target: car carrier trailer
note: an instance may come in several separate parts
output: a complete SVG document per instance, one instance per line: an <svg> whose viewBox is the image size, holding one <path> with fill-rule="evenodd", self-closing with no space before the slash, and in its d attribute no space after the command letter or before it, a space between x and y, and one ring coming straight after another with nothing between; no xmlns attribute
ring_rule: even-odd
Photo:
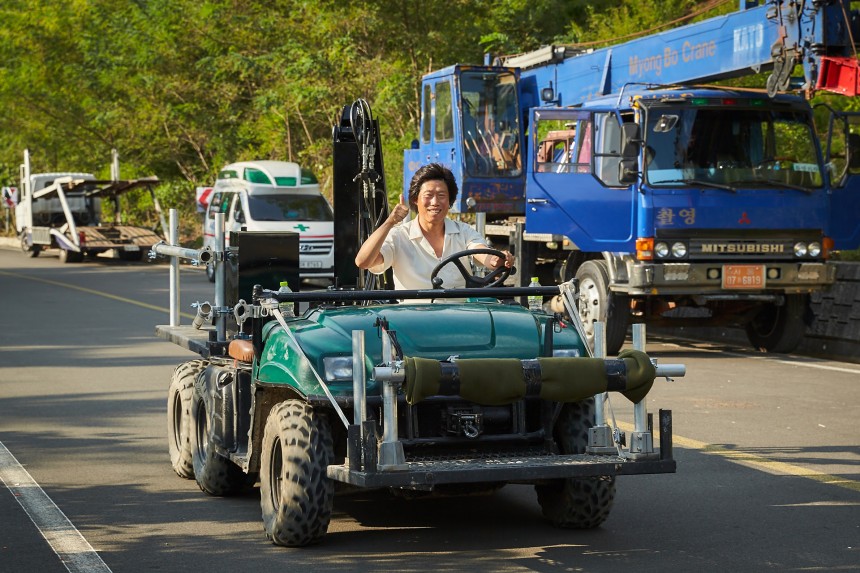
<svg viewBox="0 0 860 573"><path fill-rule="evenodd" d="M162 237L153 229L123 223L120 197L128 192L144 188L149 191L162 230L166 229L166 222L153 188L160 182L156 176L122 181L119 177L119 165L116 150L112 153L112 177L108 180L101 180L89 173L31 173L29 151L25 150L20 172L21 178L21 198L16 208L16 229L20 239L22 252L36 258L44 249L58 248L60 260L67 263L80 262L84 257L114 251L121 260L139 261ZM112 201L114 209L114 221L102 222L102 200Z"/></svg>

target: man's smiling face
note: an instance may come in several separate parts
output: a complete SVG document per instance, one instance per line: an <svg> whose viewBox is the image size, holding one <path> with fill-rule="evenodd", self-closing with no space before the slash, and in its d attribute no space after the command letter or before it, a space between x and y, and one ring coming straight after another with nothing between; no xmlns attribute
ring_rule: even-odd
<svg viewBox="0 0 860 573"><path fill-rule="evenodd" d="M434 223L443 221L447 215L450 207L449 191L444 181L440 180L430 180L422 184L416 200L419 219L430 223Z"/></svg>

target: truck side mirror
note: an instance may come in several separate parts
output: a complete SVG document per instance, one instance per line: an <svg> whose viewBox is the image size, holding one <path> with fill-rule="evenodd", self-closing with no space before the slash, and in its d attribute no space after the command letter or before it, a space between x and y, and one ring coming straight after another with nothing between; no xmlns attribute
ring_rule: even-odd
<svg viewBox="0 0 860 573"><path fill-rule="evenodd" d="M622 158L619 163L619 169L618 178L620 183L634 183L639 175L638 164L639 149L642 142L640 138L640 130L638 124L632 123L625 123L621 125L621 140Z"/></svg>
<svg viewBox="0 0 860 573"><path fill-rule="evenodd" d="M626 159L631 159L638 158L639 152L639 148L642 142L640 135L639 125L634 123L625 123L621 125L622 135L622 157Z"/></svg>

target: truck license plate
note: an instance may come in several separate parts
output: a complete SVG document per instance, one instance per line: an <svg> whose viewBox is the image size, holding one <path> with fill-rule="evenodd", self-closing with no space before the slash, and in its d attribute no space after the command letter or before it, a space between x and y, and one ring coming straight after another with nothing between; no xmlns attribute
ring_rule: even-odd
<svg viewBox="0 0 860 573"><path fill-rule="evenodd" d="M759 289L765 287L765 265L724 265L722 275L722 287L725 289Z"/></svg>
<svg viewBox="0 0 860 573"><path fill-rule="evenodd" d="M137 245L125 245L124 247L123 245L123 250L127 252L138 252L141 248Z"/></svg>
<svg viewBox="0 0 860 573"><path fill-rule="evenodd" d="M313 269L322 268L322 262L318 261L300 261L299 267L302 269Z"/></svg>

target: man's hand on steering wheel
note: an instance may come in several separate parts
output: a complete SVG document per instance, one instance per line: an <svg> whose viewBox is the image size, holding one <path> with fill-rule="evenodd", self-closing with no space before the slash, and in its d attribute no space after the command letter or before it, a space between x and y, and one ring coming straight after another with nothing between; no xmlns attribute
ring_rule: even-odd
<svg viewBox="0 0 860 573"><path fill-rule="evenodd" d="M468 249L452 254L441 261L433 270L430 277L433 288L443 289L443 280L437 276L442 268L449 264L454 264L466 282L466 288L489 288L501 285L516 270L512 265L508 266L508 261L513 261L510 253L488 248L479 248L475 249ZM472 275L465 267L460 259L466 256L487 255L498 257L497 262L498 266L487 275L483 277Z"/></svg>

